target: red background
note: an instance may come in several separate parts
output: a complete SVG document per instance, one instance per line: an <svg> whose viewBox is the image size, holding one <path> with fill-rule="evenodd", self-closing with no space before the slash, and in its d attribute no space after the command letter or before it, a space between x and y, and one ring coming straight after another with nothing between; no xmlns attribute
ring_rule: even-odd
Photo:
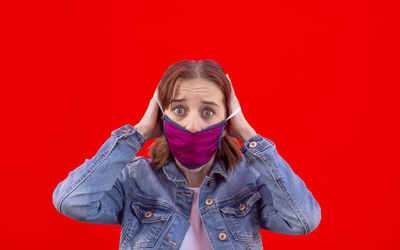
<svg viewBox="0 0 400 250"><path fill-rule="evenodd" d="M0 2L1 48L1 84L2 130L1 207L0 249L118 249L120 226L81 223L59 214L52 205L52 193L58 183L67 177L68 173L93 156L114 130L126 124L135 125L141 118L160 78L169 65L183 59L213 59L219 62L230 76L246 118L258 133L274 141L278 151L304 181L322 207L322 222L314 232L305 236L288 236L262 231L264 249L399 249L398 237L400 220L398 179L399 171L399 82L398 73L399 32L395 19L399 12L397 6L387 1L204 1L4 1ZM146 143L139 155L144 155L150 143Z"/></svg>

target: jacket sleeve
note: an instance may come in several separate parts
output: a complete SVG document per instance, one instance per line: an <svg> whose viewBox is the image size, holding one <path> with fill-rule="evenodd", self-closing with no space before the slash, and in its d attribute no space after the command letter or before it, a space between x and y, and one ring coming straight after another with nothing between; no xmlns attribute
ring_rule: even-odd
<svg viewBox="0 0 400 250"><path fill-rule="evenodd" d="M53 203L56 209L61 213L69 217L79 221L91 223L106 224L121 224L124 197L129 183L129 174L126 165L131 162L141 148L145 144L145 139L137 132L135 127L133 127L128 124L112 132L111 135L91 159L86 159L82 165L70 172L67 178L57 185L53 193Z"/></svg>
<svg viewBox="0 0 400 250"><path fill-rule="evenodd" d="M257 134L242 145L241 150L247 161L260 174L257 185L262 196L260 210L261 228L271 231L284 234L294 235L307 234L314 230L319 224L321 217L321 212L320 207L304 183L292 170L288 164L278 153L274 144L271 140L264 138Z"/></svg>

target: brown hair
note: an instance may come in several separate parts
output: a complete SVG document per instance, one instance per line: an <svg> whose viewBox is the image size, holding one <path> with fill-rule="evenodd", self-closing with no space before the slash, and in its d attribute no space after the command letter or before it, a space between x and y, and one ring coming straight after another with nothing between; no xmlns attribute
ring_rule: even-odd
<svg viewBox="0 0 400 250"><path fill-rule="evenodd" d="M225 98L226 115L227 117L228 110L227 110L229 98L231 94L230 84L222 67L216 62L212 60L200 60L197 62L194 60L185 60L172 64L165 72L158 86L158 91L159 97L163 110L167 109L170 105L175 85L178 79L189 79L202 78L216 83L223 93ZM234 170L236 165L242 158L239 145L236 139L226 134L221 141L221 145L216 154L216 160L222 160L225 164L226 170ZM162 167L168 159L172 160L174 159L169 150L165 136L163 135L154 141L150 147L149 155L152 159L152 165L156 166L157 169Z"/></svg>

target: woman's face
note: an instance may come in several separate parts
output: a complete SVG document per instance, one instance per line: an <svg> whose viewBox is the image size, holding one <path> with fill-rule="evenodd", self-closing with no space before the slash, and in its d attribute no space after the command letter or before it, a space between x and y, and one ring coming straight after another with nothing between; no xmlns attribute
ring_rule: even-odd
<svg viewBox="0 0 400 250"><path fill-rule="evenodd" d="M179 78L176 83L172 97L171 104L165 112L168 117L191 132L197 132L217 123L225 119L226 110L223 92L219 88L216 83L201 78L193 79L185 79Z"/></svg>

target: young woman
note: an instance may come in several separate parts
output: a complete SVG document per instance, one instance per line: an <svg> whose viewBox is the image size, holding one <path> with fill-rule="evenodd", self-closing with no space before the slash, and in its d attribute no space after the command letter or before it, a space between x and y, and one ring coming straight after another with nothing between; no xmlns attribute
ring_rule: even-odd
<svg viewBox="0 0 400 250"><path fill-rule="evenodd" d="M60 213L82 222L121 225L120 249L262 249L260 228L280 233L293 235L308 234L316 228L321 220L320 207L304 183L291 169L285 160L279 155L273 142L256 133L244 117L229 79L219 64L211 60L185 60L174 64L168 68L160 82L144 116L136 126L126 125L112 132L110 137L91 160L87 160L56 187L53 196L54 205ZM151 146L150 153L151 159L135 156L146 141L157 137ZM242 142L241 149L236 139Z"/></svg>

